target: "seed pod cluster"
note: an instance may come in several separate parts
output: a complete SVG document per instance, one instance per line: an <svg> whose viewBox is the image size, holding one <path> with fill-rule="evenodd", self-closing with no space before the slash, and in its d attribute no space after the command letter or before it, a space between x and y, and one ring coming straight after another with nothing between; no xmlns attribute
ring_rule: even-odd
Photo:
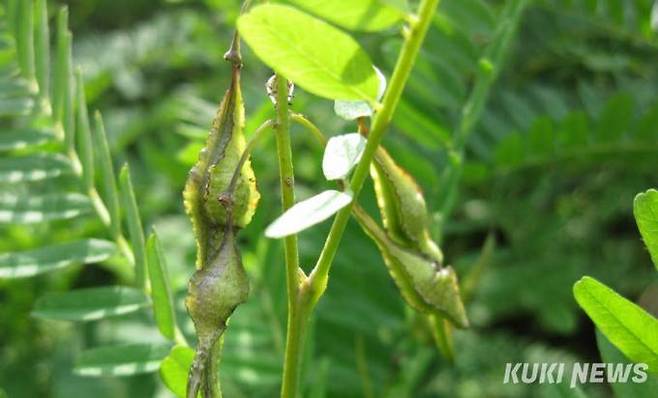
<svg viewBox="0 0 658 398"><path fill-rule="evenodd" d="M189 373L187 392L188 398L195 398L203 383L203 395L210 397L212 388L209 384L212 376L207 373L213 358L210 354L214 346L219 344L228 319L238 305L246 301L249 293L249 282L242 264L235 237L236 231L250 223L260 196L256 188L254 173L248 160L240 166L240 161L246 146L244 134L244 107L240 87L240 65L234 63L231 84L220 104L205 147L200 153L198 161L189 174L183 195L186 211L191 219L197 243L197 270L189 281L186 307L197 331L198 344L195 357ZM233 174L238 176L232 185Z"/></svg>
<svg viewBox="0 0 658 398"><path fill-rule="evenodd" d="M406 301L416 310L427 313L437 313L449 319L458 327L468 327L468 322L460 294L457 276L452 267L443 267L443 253L431 238L428 230L429 218L425 201L422 192L413 177L397 164L384 148L379 148L376 154L371 170L378 205L384 226L383 231L377 224L361 222L367 233L376 242L393 278Z"/></svg>

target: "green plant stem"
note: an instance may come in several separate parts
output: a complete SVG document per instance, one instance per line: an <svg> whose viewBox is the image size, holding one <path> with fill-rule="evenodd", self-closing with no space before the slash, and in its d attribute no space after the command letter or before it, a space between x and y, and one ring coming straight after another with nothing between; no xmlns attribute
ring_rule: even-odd
<svg viewBox="0 0 658 398"><path fill-rule="evenodd" d="M301 347L303 343L305 324L305 317L299 304L300 276L307 279L299 267L297 235L291 235L284 238L284 247L286 274L288 312L287 327L287 334L281 392L281 398L295 397L297 389L299 376L299 365L301 358ZM276 79L277 90L275 135L279 168L282 207L283 213L293 206L295 201L294 186L294 173L292 159L292 150L289 129L288 90L287 79L278 73Z"/></svg>
<svg viewBox="0 0 658 398"><path fill-rule="evenodd" d="M381 107L375 117L361 161L356 167L350 185L354 198L351 204L342 209L336 216L323 249L316 265L309 277L311 300L313 306L326 289L329 271L334 259L354 203L357 199L364 182L367 177L371 162L393 115L409 76L438 4L440 0L422 0L420 4L417 19L409 27L388 88Z"/></svg>
<svg viewBox="0 0 658 398"><path fill-rule="evenodd" d="M219 366L224 338L222 333L211 349L208 361L208 368L206 374L206 398L222 398L219 376Z"/></svg>

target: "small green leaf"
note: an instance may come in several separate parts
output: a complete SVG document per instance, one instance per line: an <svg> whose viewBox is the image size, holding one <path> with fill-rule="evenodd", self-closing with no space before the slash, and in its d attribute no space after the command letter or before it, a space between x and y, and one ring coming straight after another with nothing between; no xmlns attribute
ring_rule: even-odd
<svg viewBox="0 0 658 398"><path fill-rule="evenodd" d="M191 348L184 346L174 346L168 356L162 361L160 369L160 376L165 385L179 398L185 398L188 373L194 357L195 352Z"/></svg>
<svg viewBox="0 0 658 398"><path fill-rule="evenodd" d="M137 286L145 286L146 279L145 268L146 270L145 247L145 241L144 234L130 175L129 167L126 163L120 172L119 183L119 188L121 203L124 210L125 219L127 224L132 247L135 257L135 282Z"/></svg>
<svg viewBox="0 0 658 398"><path fill-rule="evenodd" d="M352 133L331 137L328 141L324 151L322 167L324 175L327 180L336 180L345 178L359 161L366 146L366 140L360 133Z"/></svg>
<svg viewBox="0 0 658 398"><path fill-rule="evenodd" d="M350 204L352 200L351 194L333 190L328 190L298 203L289 209L271 224L266 228L265 235L270 238L281 238L297 233L323 221L330 217L344 207Z"/></svg>
<svg viewBox="0 0 658 398"><path fill-rule="evenodd" d="M0 196L0 224L5 223L22 223L26 224L39 223L48 221L70 219L91 212L92 208L90 201L86 196L76 193L70 193L60 194L59 193L33 197L13 196Z"/></svg>
<svg viewBox="0 0 658 398"><path fill-rule="evenodd" d="M378 86L378 81L369 57L352 37L328 24L305 13L288 6L272 4L255 6L251 11L239 18L238 25L241 35L263 62L301 87L316 95L333 99L375 100Z"/></svg>
<svg viewBox="0 0 658 398"><path fill-rule="evenodd" d="M115 346L109 346L92 349L82 352L78 360L74 369L74 373L83 376L97 377L100 376L128 376L137 374L150 373L155 371L159 368L161 361L167 356L172 344L164 343L158 344L131 344Z"/></svg>
<svg viewBox="0 0 658 398"><path fill-rule="evenodd" d="M399 22L404 15L398 7L403 7L402 2L398 1L395 8L388 4L386 0L335 0L331 1L321 0L290 0L290 2L309 12L347 29L363 31L379 31L390 27Z"/></svg>
<svg viewBox="0 0 658 398"><path fill-rule="evenodd" d="M119 200L119 196L114 169L104 126L103 119L99 111L95 113L94 145L97 151L96 154L99 164L99 171L102 187L103 198L107 206L111 223L110 227L113 237L118 237L121 233L121 224Z"/></svg>
<svg viewBox="0 0 658 398"><path fill-rule="evenodd" d="M634 204L634 214L639 230L648 249L655 267L658 269L658 191L654 189L650 189L644 193L639 194L635 197Z"/></svg>
<svg viewBox="0 0 658 398"><path fill-rule="evenodd" d="M159 241L154 231L148 238L146 249L146 255L149 279L151 284L151 295L153 302L155 319L159 329L163 336L173 340L175 337L175 315L171 289L169 283L166 264Z"/></svg>
<svg viewBox="0 0 658 398"><path fill-rule="evenodd" d="M134 312L149 305L148 299L142 291L133 288L116 286L110 287L88 288L59 293L47 293L36 302L32 315L39 318L56 320L79 321L91 321Z"/></svg>
<svg viewBox="0 0 658 398"><path fill-rule="evenodd" d="M16 278L29 277L73 265L100 262L105 260L116 252L116 246L111 242L91 239L68 243L59 244L22 252L0 253L0 278Z"/></svg>
<svg viewBox="0 0 658 398"><path fill-rule="evenodd" d="M46 153L26 156L0 159L0 183L11 183L33 181L38 181L46 179L58 177L66 174L70 174L72 170L69 160L62 155L56 154L44 154Z"/></svg>
<svg viewBox="0 0 658 398"><path fill-rule="evenodd" d="M93 148L89 118L88 114L87 103L84 91L84 83L81 70L76 70L76 86L77 90L76 97L77 101L76 114L76 134L78 150L82 166L83 180L85 188L89 191L94 188L94 163Z"/></svg>
<svg viewBox="0 0 658 398"><path fill-rule="evenodd" d="M45 130L31 129L18 129L16 130L6 130L0 133L0 151L7 151L24 149L30 147L38 146L50 141L54 138L53 134Z"/></svg>
<svg viewBox="0 0 658 398"><path fill-rule="evenodd" d="M576 283L573 288L575 299L605 336L630 359L635 362L648 364L650 372L658 373L658 320L649 314L645 310L628 300L624 298L608 287L594 279L586 276Z"/></svg>

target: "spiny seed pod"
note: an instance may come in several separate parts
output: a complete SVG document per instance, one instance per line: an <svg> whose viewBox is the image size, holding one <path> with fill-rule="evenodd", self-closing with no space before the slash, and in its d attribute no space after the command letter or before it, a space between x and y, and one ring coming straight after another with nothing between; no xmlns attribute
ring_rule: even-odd
<svg viewBox="0 0 658 398"><path fill-rule="evenodd" d="M377 201L385 228L389 238L401 245L419 250L442 264L443 258L441 251L431 239L428 230L429 219L426 204L421 189L411 175L402 168L398 166L385 149L379 148L376 154L370 170L373 179Z"/></svg>
<svg viewBox="0 0 658 398"><path fill-rule="evenodd" d="M376 243L382 255L390 273L403 297L412 308L424 313L437 313L449 319L458 327L468 327L468 321L460 294L457 276L452 267L443 267L435 260L419 252L406 248L389 238L386 232L359 207L355 207L355 213L365 231Z"/></svg>
<svg viewBox="0 0 658 398"><path fill-rule="evenodd" d="M188 381L188 397L195 398L203 379L208 363L210 350L218 341L226 327L226 322L237 306L247 300L249 293L249 283L247 275L242 265L239 251L235 241L235 235L232 227L227 227L219 247L212 257L212 261L194 273L188 285L188 295L186 299L186 307L194 323L198 340L198 345Z"/></svg>
<svg viewBox="0 0 658 398"><path fill-rule="evenodd" d="M220 104L204 149L200 153L198 161L189 174L183 193L186 211L191 218L198 246L197 267L201 267L203 262L210 260L210 247L217 247L221 241L222 227L227 223L227 213L225 208L217 199L227 188L246 146L244 132L244 105L240 87L240 67L234 67L231 84ZM254 172L248 159L242 167L232 198L235 204L232 209L235 226L241 228L247 225L253 217L260 195L257 191Z"/></svg>
<svg viewBox="0 0 658 398"><path fill-rule="evenodd" d="M374 181L377 202L384 225L383 229L372 220L361 223L378 246L393 278L406 301L414 308L422 312L437 313L448 318L458 327L466 327L468 322L460 294L456 273L451 267L443 267L443 253L431 238L428 229L429 217L423 194L413 177L397 164L384 148L378 148L371 169L371 175Z"/></svg>

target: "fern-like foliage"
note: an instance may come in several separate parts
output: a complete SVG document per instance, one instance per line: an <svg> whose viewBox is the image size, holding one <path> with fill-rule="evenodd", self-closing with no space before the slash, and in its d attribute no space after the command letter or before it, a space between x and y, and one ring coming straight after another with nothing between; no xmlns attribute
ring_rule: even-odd
<svg viewBox="0 0 658 398"><path fill-rule="evenodd" d="M45 319L85 322L120 316L149 308L155 319L149 323L158 329L162 337L151 342L96 347L80 353L75 369L76 374L89 376L128 375L156 371L174 342L186 344L176 324L166 268L157 238L153 233L146 242L127 164L116 178L101 114L96 112L92 123L89 116L82 73L73 62L71 52L72 35L68 28L68 15L66 7L57 12L55 31L55 47L52 53L46 0L8 0L0 10L0 35L2 42L0 61L0 182L0 228L11 236L27 233L37 235L32 241L44 243L24 250L0 253L0 280L27 278L93 263L102 264L120 277L120 285L78 289L62 293L46 293L37 301L33 316ZM48 242L55 235L55 242Z"/></svg>

